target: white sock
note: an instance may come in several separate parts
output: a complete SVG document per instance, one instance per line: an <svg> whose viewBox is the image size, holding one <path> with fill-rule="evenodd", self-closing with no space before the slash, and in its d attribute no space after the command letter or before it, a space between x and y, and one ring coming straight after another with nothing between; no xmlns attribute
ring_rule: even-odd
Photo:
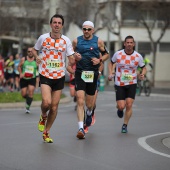
<svg viewBox="0 0 170 170"><path fill-rule="evenodd" d="M92 112L92 110L87 109L86 114L89 116L91 116Z"/></svg>
<svg viewBox="0 0 170 170"><path fill-rule="evenodd" d="M84 129L83 126L83 120L82 122L78 122L78 126L80 130L80 128Z"/></svg>

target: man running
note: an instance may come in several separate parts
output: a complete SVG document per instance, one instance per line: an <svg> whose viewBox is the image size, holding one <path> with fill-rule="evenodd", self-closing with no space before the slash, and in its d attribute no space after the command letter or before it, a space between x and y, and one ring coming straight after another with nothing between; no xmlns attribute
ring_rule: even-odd
<svg viewBox="0 0 170 170"><path fill-rule="evenodd" d="M22 58L18 66L18 69L20 77L20 83L21 93L22 97L26 99L25 104L26 109L26 113L30 113L30 107L33 100L33 98L36 82L36 75L37 65L34 57L32 53L32 49L30 46L27 50L27 56Z"/></svg>
<svg viewBox="0 0 170 170"><path fill-rule="evenodd" d="M118 108L117 112L118 118L122 118L124 114L124 124L123 124L121 132L123 133L127 133L127 126L132 115L132 106L135 99L136 88L137 80L137 67L140 66L142 70L140 74L140 79L144 79L144 77L146 73L146 69L145 65L143 61L143 57L137 52L134 50L135 44L134 39L132 36L128 36L125 38L124 45L124 49L121 50L116 52L111 59L111 61L109 64L109 75L108 79L111 81L114 75L115 74L115 85L116 96L117 108ZM114 72L116 66L116 74ZM124 108L125 110L125 116L124 113Z"/></svg>
<svg viewBox="0 0 170 170"><path fill-rule="evenodd" d="M64 23L64 19L62 15L56 14L50 19L51 32L49 33L44 34L39 37L33 49L33 53L39 65L40 83L42 97L41 112L40 119L38 124L38 128L40 132L43 132L43 140L48 143L53 143L53 139L50 137L49 133L52 126L57 115L57 112L61 94L64 87L65 77L65 60L67 56L68 58L70 63L75 63L75 58L78 59L79 54L75 54L70 40L69 38L65 36L61 33ZM42 53L39 57L38 55L38 51Z"/></svg>
<svg viewBox="0 0 170 170"><path fill-rule="evenodd" d="M92 112L94 107L93 103L97 85L97 79L98 79L100 63L103 62L108 59L109 55L107 49L106 49L103 41L93 34L94 34L94 24L90 21L85 21L82 25L82 27L83 35L80 36L76 38L73 42L73 46L74 50L80 54L82 58L81 60L76 63L75 79L75 83L77 100L77 107L78 127L77 138L82 139L86 138L85 137L84 126L84 116L86 117L85 124L86 126L90 126L92 122ZM84 108L84 104L86 104L87 108L85 112ZM100 52L102 55L102 57L100 57ZM85 113L87 115L84 115L84 111Z"/></svg>

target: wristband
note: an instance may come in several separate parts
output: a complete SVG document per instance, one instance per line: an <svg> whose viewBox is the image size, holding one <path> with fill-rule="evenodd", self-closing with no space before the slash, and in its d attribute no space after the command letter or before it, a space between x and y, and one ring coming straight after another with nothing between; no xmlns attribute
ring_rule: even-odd
<svg viewBox="0 0 170 170"><path fill-rule="evenodd" d="M101 73L101 71L97 71L99 72L100 75Z"/></svg>

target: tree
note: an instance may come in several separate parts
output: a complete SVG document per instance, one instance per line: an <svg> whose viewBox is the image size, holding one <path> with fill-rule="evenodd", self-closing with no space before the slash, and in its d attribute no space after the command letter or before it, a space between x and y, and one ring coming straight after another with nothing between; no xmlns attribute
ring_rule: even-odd
<svg viewBox="0 0 170 170"><path fill-rule="evenodd" d="M131 8L128 8L128 4L127 3L123 3L125 11L124 10L124 15L128 15L126 14L130 13L130 9L134 8L136 12L137 11L135 16L138 23L139 23L144 26L144 27L146 30L147 31L150 42L151 48L151 53L153 56L153 65L155 68L156 64L156 59L157 47L161 40L165 34L166 31L170 25L170 12L169 14L170 8L170 3L161 1L154 1L140 2L133 1L135 2L131 2ZM154 33L157 29L159 30L159 34L157 40L154 36ZM153 69L153 72L152 81L154 87L155 77L155 69ZM161 22L161 26L158 27L158 23L159 25Z"/></svg>
<svg viewBox="0 0 170 170"><path fill-rule="evenodd" d="M19 53L23 54L26 49L28 45L33 45L35 42L35 38L37 38L42 32L42 26L45 21L45 10L42 9L43 5L41 1L32 2L21 0L17 0L19 1L2 1L0 4L0 36L5 35L3 36L8 36L8 44L7 49L8 51L4 50L5 48L2 41L2 49L1 51L7 55L7 53ZM16 42L14 43L19 43L19 48L15 50L11 47L14 42L11 38L11 37L15 37ZM26 39L31 41L28 42L28 41L24 43L25 38Z"/></svg>

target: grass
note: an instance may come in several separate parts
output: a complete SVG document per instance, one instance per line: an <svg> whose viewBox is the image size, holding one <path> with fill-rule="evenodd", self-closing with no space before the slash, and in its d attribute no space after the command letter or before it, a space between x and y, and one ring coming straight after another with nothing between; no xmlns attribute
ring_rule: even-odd
<svg viewBox="0 0 170 170"><path fill-rule="evenodd" d="M0 103L12 103L19 102L23 102L25 101L24 97L23 99L20 92L2 92L4 93L0 93ZM41 99L41 94L39 93L35 93L33 99L33 101L41 101L42 97ZM62 93L61 98L63 98L66 96L63 94Z"/></svg>

